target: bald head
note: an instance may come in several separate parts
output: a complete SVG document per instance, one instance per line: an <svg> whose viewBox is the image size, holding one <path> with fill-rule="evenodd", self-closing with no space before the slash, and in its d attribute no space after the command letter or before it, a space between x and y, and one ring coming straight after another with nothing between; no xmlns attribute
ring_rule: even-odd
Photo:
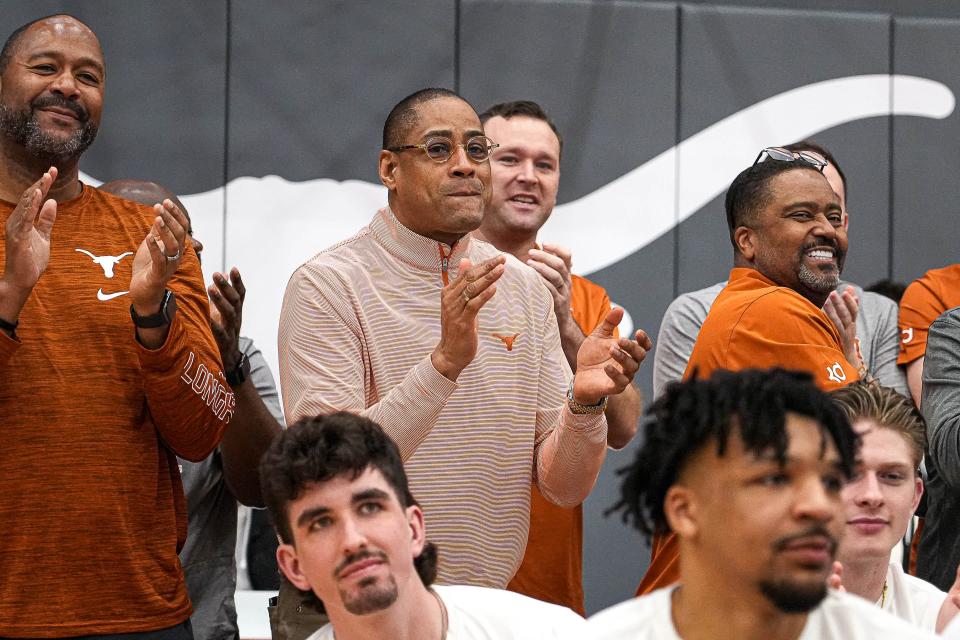
<svg viewBox="0 0 960 640"><path fill-rule="evenodd" d="M194 237L192 223L188 210L174 193L165 187L154 182L141 180L122 179L108 182L101 185L99 189L125 199L133 201L151 207L155 204L161 203L166 199L171 200L186 216L190 225L186 231L199 260L204 245Z"/></svg>
<svg viewBox="0 0 960 640"><path fill-rule="evenodd" d="M46 29L51 30L58 34L75 33L83 33L93 38L102 57L102 48L95 34L90 27L74 16L62 13L45 16L31 21L21 26L11 33L0 50L0 76L5 71L18 45L24 36L35 29Z"/></svg>
<svg viewBox="0 0 960 640"><path fill-rule="evenodd" d="M141 180L122 179L108 182L101 185L99 189L126 199L131 200L149 206L160 203L165 199L171 199L189 219L189 213L183 204L174 193L165 187L154 182Z"/></svg>

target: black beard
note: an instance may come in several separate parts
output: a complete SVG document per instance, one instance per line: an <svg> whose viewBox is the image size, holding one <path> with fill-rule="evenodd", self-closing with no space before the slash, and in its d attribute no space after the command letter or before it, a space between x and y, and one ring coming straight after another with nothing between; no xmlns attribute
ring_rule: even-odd
<svg viewBox="0 0 960 640"><path fill-rule="evenodd" d="M81 119L83 126L67 139L56 139L43 132L35 116L34 108L17 113L5 105L0 104L0 135L23 147L33 156L40 159L45 159L53 164L57 164L78 159L96 138L98 127L87 119Z"/></svg>
<svg viewBox="0 0 960 640"><path fill-rule="evenodd" d="M760 583L760 589L764 596L779 610L785 613L793 614L809 612L820 604L827 594L827 586L825 580L808 584L798 584L780 580L778 581L764 581Z"/></svg>

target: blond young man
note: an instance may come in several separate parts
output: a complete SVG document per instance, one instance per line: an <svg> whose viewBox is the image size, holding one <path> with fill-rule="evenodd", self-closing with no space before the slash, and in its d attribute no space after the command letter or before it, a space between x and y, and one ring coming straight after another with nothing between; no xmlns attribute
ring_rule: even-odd
<svg viewBox="0 0 960 640"><path fill-rule="evenodd" d="M956 583L947 594L928 582L905 573L900 563L889 560L891 551L901 540L925 489L918 469L927 443L924 420L912 402L894 390L871 383L857 382L832 394L861 439L860 457L854 477L845 487L842 493L846 511L846 530L838 552L843 588L876 604L885 610L927 630L941 632L957 613L960 599L960 584Z"/></svg>

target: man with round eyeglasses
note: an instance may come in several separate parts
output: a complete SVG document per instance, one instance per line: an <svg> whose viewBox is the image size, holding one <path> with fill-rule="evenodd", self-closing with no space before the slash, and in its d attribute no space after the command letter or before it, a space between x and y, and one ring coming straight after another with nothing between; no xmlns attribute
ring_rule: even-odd
<svg viewBox="0 0 960 640"><path fill-rule="evenodd" d="M373 419L397 442L414 490L424 508L432 535L445 551L438 568L441 582L504 588L520 564L527 538L531 481L553 502L566 507L581 503L593 487L605 456L607 424L603 415L607 397L621 392L632 380L650 344L613 337L623 311L613 310L579 350L577 375L573 377L562 353L552 299L536 273L471 234L480 224L490 197L491 170L487 160L496 143L487 139L475 110L453 91L428 88L401 100L386 119L378 175L388 191L388 203L359 234L317 255L294 272L286 291L280 322L280 375L287 421L345 410Z"/></svg>

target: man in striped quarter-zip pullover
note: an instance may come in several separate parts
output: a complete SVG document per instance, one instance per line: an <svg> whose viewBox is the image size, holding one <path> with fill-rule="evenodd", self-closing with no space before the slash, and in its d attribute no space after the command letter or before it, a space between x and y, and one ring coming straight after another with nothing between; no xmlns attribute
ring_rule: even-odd
<svg viewBox="0 0 960 640"><path fill-rule="evenodd" d="M485 137L478 115L466 101L446 89L427 89L407 97L392 110L386 121L378 174L388 190L388 203L359 234L316 255L293 274L285 295L279 330L280 372L286 418L290 424L306 416L349 410L377 421L398 444L415 494L423 505L431 535L443 550L438 582L504 588L520 564L527 538L531 481L552 502L566 507L581 503L593 487L605 455L607 426L603 413L607 397L621 392L632 380L651 343L641 331L635 341L613 337L623 311L614 309L580 347L574 381L562 352L552 298L535 271L470 235L479 226L490 197L489 155L496 144Z"/></svg>

